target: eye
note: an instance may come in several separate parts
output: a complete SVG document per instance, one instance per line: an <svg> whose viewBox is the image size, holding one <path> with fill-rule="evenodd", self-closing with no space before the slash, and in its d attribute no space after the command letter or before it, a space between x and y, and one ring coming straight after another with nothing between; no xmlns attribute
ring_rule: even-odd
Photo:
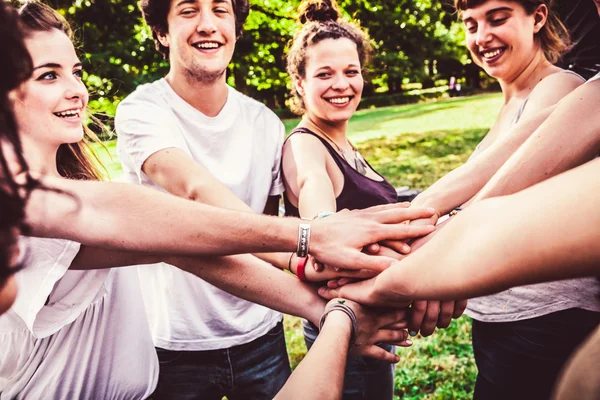
<svg viewBox="0 0 600 400"><path fill-rule="evenodd" d="M181 10L180 15L185 16L190 16L194 15L197 11L196 9L192 8L185 8Z"/></svg>
<svg viewBox="0 0 600 400"><path fill-rule="evenodd" d="M355 76L360 74L360 71L359 71L355 69L351 69L347 71L346 70L346 74L350 76Z"/></svg>
<svg viewBox="0 0 600 400"><path fill-rule="evenodd" d="M329 78L331 75L331 73L327 72L321 72L316 75L317 78L324 79Z"/></svg>
<svg viewBox="0 0 600 400"><path fill-rule="evenodd" d="M39 76L37 80L44 80L49 81L58 79L57 78L57 74L53 71L49 71L51 72L47 72Z"/></svg>
<svg viewBox="0 0 600 400"><path fill-rule="evenodd" d="M214 9L214 12L220 14L227 14L229 12L227 8L223 7L219 7Z"/></svg>
<svg viewBox="0 0 600 400"><path fill-rule="evenodd" d="M79 79L82 79L83 77L83 69L77 69L73 71L73 75Z"/></svg>
<svg viewBox="0 0 600 400"><path fill-rule="evenodd" d="M470 24L466 25L466 29L470 34L476 33L477 29L477 25L475 24Z"/></svg>
<svg viewBox="0 0 600 400"><path fill-rule="evenodd" d="M504 17L502 18L496 18L491 20L490 22L493 26L497 26L503 24L508 18L509 17Z"/></svg>

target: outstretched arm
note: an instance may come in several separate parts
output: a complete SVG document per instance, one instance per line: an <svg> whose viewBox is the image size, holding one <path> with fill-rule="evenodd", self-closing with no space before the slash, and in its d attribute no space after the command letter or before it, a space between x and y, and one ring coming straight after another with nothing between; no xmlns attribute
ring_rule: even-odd
<svg viewBox="0 0 600 400"><path fill-rule="evenodd" d="M515 193L521 190L580 165L596 157L600 151L600 79L581 86L560 102L552 114L518 150L481 191L476 195L474 202L486 198Z"/></svg>
<svg viewBox="0 0 600 400"><path fill-rule="evenodd" d="M600 270L600 214L598 206L600 202L600 159L513 195L485 200L453 217L454 221L436 235L420 250L382 273L378 277L360 284L353 284L332 290L322 289L322 294L331 297L343 296L368 305L390 305L412 299L434 298L445 299L474 297L500 291L516 285L598 274Z"/></svg>

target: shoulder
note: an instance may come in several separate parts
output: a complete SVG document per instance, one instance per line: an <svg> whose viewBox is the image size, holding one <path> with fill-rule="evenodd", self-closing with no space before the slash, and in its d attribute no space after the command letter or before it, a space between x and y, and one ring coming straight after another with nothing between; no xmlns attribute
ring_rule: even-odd
<svg viewBox="0 0 600 400"><path fill-rule="evenodd" d="M579 75L573 72L565 70L561 70L547 76L538 83L531 94L530 99L539 100L548 99L551 101L552 99L561 98L575 89L585 83L585 79Z"/></svg>
<svg viewBox="0 0 600 400"><path fill-rule="evenodd" d="M294 159L300 156L303 158L319 158L323 157L327 154L327 150L321 141L317 136L311 134L300 132L294 132L286 140L284 144L284 156L293 154Z"/></svg>
<svg viewBox="0 0 600 400"><path fill-rule="evenodd" d="M233 100L239 105L240 109L243 113L243 118L254 121L259 120L268 127L272 127L283 128L283 124L277 115L263 103L252 98L242 93L231 87L229 87L229 93Z"/></svg>
<svg viewBox="0 0 600 400"><path fill-rule="evenodd" d="M117 117L125 111L123 110L129 110L138 107L146 107L154 105L161 108L166 105L166 101L164 99L165 90L164 86L165 82L163 78L154 82L140 85L135 90L119 103L117 110Z"/></svg>

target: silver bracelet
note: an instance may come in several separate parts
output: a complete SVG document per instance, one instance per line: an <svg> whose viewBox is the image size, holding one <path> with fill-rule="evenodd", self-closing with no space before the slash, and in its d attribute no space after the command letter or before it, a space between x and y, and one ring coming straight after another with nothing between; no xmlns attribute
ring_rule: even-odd
<svg viewBox="0 0 600 400"><path fill-rule="evenodd" d="M359 345L355 342L358 329L358 320L354 311L351 307L345 304L345 300L341 299L334 299L327 304L323 314L320 320L319 331L323 328L326 319L329 313L336 310L344 312L350 319L352 324L351 334L350 338L349 347L351 348Z"/></svg>
<svg viewBox="0 0 600 400"><path fill-rule="evenodd" d="M299 224L298 238L297 251L296 253L298 257L303 258L308 256L308 253L310 241L310 224Z"/></svg>

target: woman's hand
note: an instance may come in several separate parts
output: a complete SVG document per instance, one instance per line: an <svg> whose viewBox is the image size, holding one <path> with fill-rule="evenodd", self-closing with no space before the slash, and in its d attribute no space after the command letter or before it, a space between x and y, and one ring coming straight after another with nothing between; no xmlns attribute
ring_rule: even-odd
<svg viewBox="0 0 600 400"><path fill-rule="evenodd" d="M384 343L407 347L413 344L408 338L408 334L406 330L408 312L404 309L391 310L373 309L369 309L355 302L348 300L336 298L329 302L341 302L353 310L358 320L358 330L355 334L354 343L351 345L350 354L356 356L364 356L394 363L399 362L399 357L395 354L391 353L376 345L376 343Z"/></svg>

